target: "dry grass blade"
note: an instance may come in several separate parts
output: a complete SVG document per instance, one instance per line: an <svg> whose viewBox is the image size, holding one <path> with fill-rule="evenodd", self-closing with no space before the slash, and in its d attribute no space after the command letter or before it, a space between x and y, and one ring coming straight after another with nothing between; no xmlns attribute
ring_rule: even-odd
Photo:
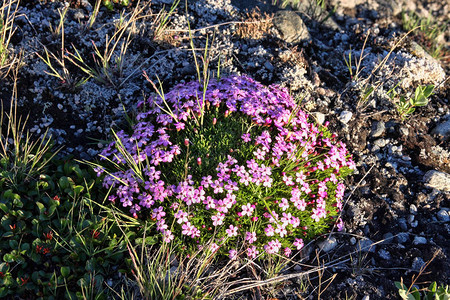
<svg viewBox="0 0 450 300"><path fill-rule="evenodd" d="M20 0L7 0L1 2L3 3L0 7L0 78L6 77L15 65L20 63L21 59L21 55L16 55L10 51L9 47L11 39L15 32L14 23L18 13L19 5Z"/></svg>
<svg viewBox="0 0 450 300"><path fill-rule="evenodd" d="M271 29L272 24L271 24L273 16L266 13L261 13L259 8L257 8L246 14L247 21L243 22L237 24L236 29L236 33L240 38L247 39L251 38L252 39L260 39L269 33L270 27Z"/></svg>
<svg viewBox="0 0 450 300"><path fill-rule="evenodd" d="M57 154L58 150L48 157L47 155L52 147L51 137L48 137L46 132L41 140L33 140L30 134L26 129L27 116L24 121L18 114L17 105L17 84L19 65L16 65L13 71L14 84L9 109L9 113L3 111L3 102L1 103L0 116L0 164L2 175L6 180L6 186L14 188L21 184L25 184L31 180L34 180L45 167L50 160ZM6 128L3 128L4 124L6 124Z"/></svg>

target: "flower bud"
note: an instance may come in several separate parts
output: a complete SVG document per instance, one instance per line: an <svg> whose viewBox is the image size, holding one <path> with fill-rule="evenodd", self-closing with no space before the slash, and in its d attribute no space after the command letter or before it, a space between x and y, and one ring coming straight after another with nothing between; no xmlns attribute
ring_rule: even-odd
<svg viewBox="0 0 450 300"><path fill-rule="evenodd" d="M202 162L201 158L199 156L197 159L197 164L200 166Z"/></svg>
<svg viewBox="0 0 450 300"><path fill-rule="evenodd" d="M213 123L212 121L213 125L216 125L217 121L217 119L215 118L213 118Z"/></svg>
<svg viewBox="0 0 450 300"><path fill-rule="evenodd" d="M189 139L187 138L185 138L184 143L185 146L189 146Z"/></svg>

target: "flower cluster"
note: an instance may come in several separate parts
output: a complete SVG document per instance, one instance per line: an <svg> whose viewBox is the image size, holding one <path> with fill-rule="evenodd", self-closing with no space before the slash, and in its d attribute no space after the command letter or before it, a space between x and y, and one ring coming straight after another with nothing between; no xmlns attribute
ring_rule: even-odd
<svg viewBox="0 0 450 300"><path fill-rule="evenodd" d="M108 171L103 183L106 188L113 188L109 200L124 207L135 217L149 217L154 222L156 230L165 242L175 242L185 245L197 245L214 238L216 243L210 250L228 253L231 259L236 257L241 245L245 246L245 252L251 259L262 253L291 255L292 250L300 250L304 244L304 240L323 233L330 224L334 223L341 208L345 187L339 180L356 168L344 144L336 140L336 135L330 133L325 126L319 126L308 122L308 115L303 112L286 90L275 85L267 87L246 76L234 76L210 81L206 90L198 81L179 85L168 93L139 104L141 111L137 116L137 123L130 134L120 130L116 135L117 139L102 152L102 158L116 167L116 171ZM97 170L100 175L105 170L102 166Z"/></svg>

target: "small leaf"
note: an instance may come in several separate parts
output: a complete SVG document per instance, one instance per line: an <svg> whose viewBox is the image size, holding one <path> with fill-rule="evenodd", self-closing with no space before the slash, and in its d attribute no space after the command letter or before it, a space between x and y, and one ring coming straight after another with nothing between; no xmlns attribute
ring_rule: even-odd
<svg viewBox="0 0 450 300"><path fill-rule="evenodd" d="M70 275L70 268L68 267L61 267L61 269L60 270L63 277L66 278Z"/></svg>
<svg viewBox="0 0 450 300"><path fill-rule="evenodd" d="M6 213L4 214L8 214L10 210L9 209L6 204L2 203L0 203L0 209Z"/></svg>
<svg viewBox="0 0 450 300"><path fill-rule="evenodd" d="M13 240L9 240L9 245L11 249L18 249L18 245L19 246L17 241L12 239Z"/></svg>

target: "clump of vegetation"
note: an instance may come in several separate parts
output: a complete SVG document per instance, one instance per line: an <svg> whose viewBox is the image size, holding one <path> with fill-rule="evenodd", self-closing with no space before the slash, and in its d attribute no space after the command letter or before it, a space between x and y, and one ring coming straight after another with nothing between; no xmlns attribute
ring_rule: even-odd
<svg viewBox="0 0 450 300"><path fill-rule="evenodd" d="M258 253L291 255L292 251L303 248L304 239L310 239L325 232L330 224L336 223L345 188L341 181L355 167L344 144L336 141L336 135L329 132L325 126L318 126L308 122L308 117L297 105L286 90L276 86L266 87L246 76L234 76L217 80L213 79L203 84L197 81L177 86L170 92L140 103L141 110L131 133L119 130L115 140L101 154L106 163L96 169L100 174L107 170L103 185L112 190L109 201L127 209L134 218L151 219L162 241L183 245L179 250L195 250L211 239L215 241L210 250L226 253L233 259L244 244L248 258L256 258Z"/></svg>

